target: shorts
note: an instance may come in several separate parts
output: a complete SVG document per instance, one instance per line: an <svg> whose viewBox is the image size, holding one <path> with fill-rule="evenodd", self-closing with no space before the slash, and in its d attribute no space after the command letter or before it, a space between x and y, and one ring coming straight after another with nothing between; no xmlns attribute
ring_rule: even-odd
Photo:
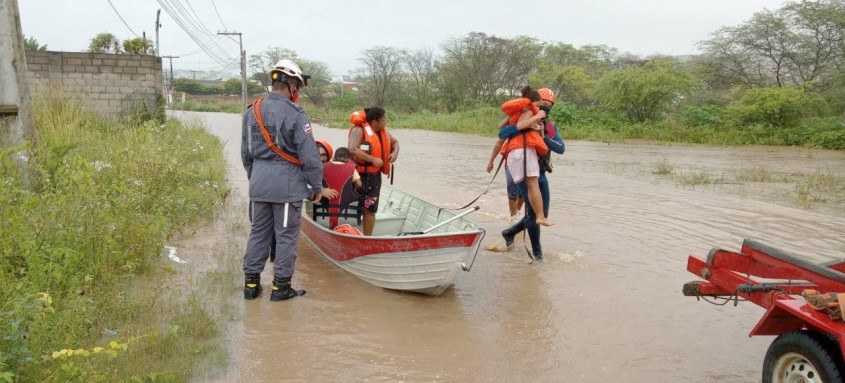
<svg viewBox="0 0 845 383"><path fill-rule="evenodd" d="M382 180L381 173L360 173L362 183L361 192L362 203L365 209L373 213L377 213L378 207L379 197Z"/></svg>
<svg viewBox="0 0 845 383"><path fill-rule="evenodd" d="M528 147L527 149L519 148L512 150L508 153L507 159L508 169L515 183L521 183L525 177L539 177L539 162L537 154L534 148ZM523 158L523 153L525 153L525 158Z"/></svg>
<svg viewBox="0 0 845 383"><path fill-rule="evenodd" d="M509 171L506 166L505 171L507 189L507 193L508 199L512 200L516 200L520 198L519 190L511 175Z"/></svg>

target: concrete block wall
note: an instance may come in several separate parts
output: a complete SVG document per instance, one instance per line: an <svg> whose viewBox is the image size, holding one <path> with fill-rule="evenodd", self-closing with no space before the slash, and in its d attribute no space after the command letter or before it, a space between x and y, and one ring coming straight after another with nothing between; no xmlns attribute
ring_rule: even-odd
<svg viewBox="0 0 845 383"><path fill-rule="evenodd" d="M111 54L101 54L45 51L47 52L26 52L27 71L33 98L51 91L65 91L75 93L85 106L106 116L127 116L142 108L154 113L159 106L158 97L162 92L163 79L161 58L149 55Z"/></svg>

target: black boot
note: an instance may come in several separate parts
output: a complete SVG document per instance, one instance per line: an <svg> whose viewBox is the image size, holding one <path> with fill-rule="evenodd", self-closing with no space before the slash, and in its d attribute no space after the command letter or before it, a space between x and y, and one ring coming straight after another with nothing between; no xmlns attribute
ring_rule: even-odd
<svg viewBox="0 0 845 383"><path fill-rule="evenodd" d="M514 240L514 235L511 235L508 230L503 230L502 233L501 233L505 241L505 246L509 251L512 246L513 246Z"/></svg>
<svg viewBox="0 0 845 383"><path fill-rule="evenodd" d="M246 274L245 277L244 294L244 298L248 300L255 299L260 293L262 289L260 282L260 274Z"/></svg>
<svg viewBox="0 0 845 383"><path fill-rule="evenodd" d="M307 292L304 290L296 290L291 287L291 278L285 278L275 277L273 282L272 291L270 298L271 301L278 301L285 300L299 296L303 295Z"/></svg>

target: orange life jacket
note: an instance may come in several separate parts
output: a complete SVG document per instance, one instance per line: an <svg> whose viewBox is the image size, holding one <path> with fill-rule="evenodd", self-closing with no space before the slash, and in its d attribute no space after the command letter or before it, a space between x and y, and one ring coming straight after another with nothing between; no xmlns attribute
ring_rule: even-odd
<svg viewBox="0 0 845 383"><path fill-rule="evenodd" d="M324 178L327 184L327 187L338 191L338 196L329 201L329 227L333 229L338 225L340 211L346 208L352 202L357 201L357 195L354 190L353 179L354 172L356 165L353 163L336 163L331 161L324 164Z"/></svg>
<svg viewBox="0 0 845 383"><path fill-rule="evenodd" d="M354 125L349 131L349 136L355 127L361 127L364 133L363 140L359 148L372 156L382 159L383 164L380 168L368 162L360 162L356 157L355 162L359 173L376 173L380 171L385 175L389 175L390 170L389 155L391 151L391 146L390 137L385 127L380 132L376 132L371 128L366 120L366 114L362 111L356 111L350 116L350 120Z"/></svg>
<svg viewBox="0 0 845 383"><path fill-rule="evenodd" d="M510 151L516 149L521 149L525 146L533 148L539 157L546 154L550 151L539 132L532 130L528 130L507 140L499 153L506 157ZM516 124L524 110L527 108L535 115L539 112L539 108L535 105L527 98L520 98L511 100L502 103L501 110L510 117L508 121L509 124Z"/></svg>
<svg viewBox="0 0 845 383"><path fill-rule="evenodd" d="M336 227L332 230L336 231L340 233L357 236L361 236L364 234L358 229L348 224L344 224Z"/></svg>
<svg viewBox="0 0 845 383"><path fill-rule="evenodd" d="M506 115L510 116L509 124L516 124L520 116L525 109L529 108L533 115L535 115L539 112L539 108L531 102L531 100L527 98L516 98L518 99L509 100L502 104L501 109Z"/></svg>

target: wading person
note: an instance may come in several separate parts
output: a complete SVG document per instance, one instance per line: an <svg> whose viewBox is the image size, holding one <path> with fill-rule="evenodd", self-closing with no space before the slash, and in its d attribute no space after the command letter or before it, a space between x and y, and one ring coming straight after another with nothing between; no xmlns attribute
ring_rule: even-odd
<svg viewBox="0 0 845 383"><path fill-rule="evenodd" d="M379 196L382 178L380 173L389 175L391 163L395 162L398 156L399 148L398 140L388 133L386 126L385 110L380 107L370 107L361 112L355 112L349 117L354 126L349 130L348 147L356 164L356 169L360 175L362 184L361 190L363 207L363 229L364 235L371 236L375 223L375 215L378 209Z"/></svg>
<svg viewBox="0 0 845 383"><path fill-rule="evenodd" d="M502 105L502 110L509 115L507 127L515 125L519 133L507 139L502 147L501 152L506 158L507 167L516 185L524 181L527 192L523 195L523 199L526 203L526 208L533 207L537 224L547 226L554 225L542 215L542 198L538 183L538 178L540 174L538 162L539 156L545 155L549 150L542 137L541 122L546 116L544 111L539 110L539 106L543 102L538 92L527 86L522 89L522 98L509 101Z"/></svg>
<svg viewBox="0 0 845 383"><path fill-rule="evenodd" d="M322 184L323 173L322 164L307 116L301 107L294 103L298 96L299 88L307 85L308 76L304 75L298 65L289 60L280 60L269 72L272 84L272 91L255 102L246 112L243 118L241 156L249 181L249 192L252 222L243 263L245 278L244 299L255 299L261 291L260 274L269 255L268 251L272 238L276 239L276 258L274 264L274 277L270 299L274 301L285 300L304 294L305 290L298 290L291 287L291 279L294 272L300 228L300 210L304 199L318 200L323 193Z"/></svg>
<svg viewBox="0 0 845 383"><path fill-rule="evenodd" d="M525 216L516 224L502 232L507 247L511 246L516 235L523 230L527 230L535 259L539 261L543 261L543 254L540 242L540 227L536 222L536 210L532 208L530 200L526 199ZM542 213L544 217L548 217L550 195L546 173L551 171L550 154L538 157L539 174L538 184L542 200ZM548 119L542 119L544 142L551 151L560 154L565 152L565 145L555 125ZM547 88L541 88L538 92L542 100L539 109L548 115L556 100L554 92ZM500 130L500 138L508 138L520 134L516 126L508 126ZM517 185L521 194L524 196L528 193L525 181Z"/></svg>

